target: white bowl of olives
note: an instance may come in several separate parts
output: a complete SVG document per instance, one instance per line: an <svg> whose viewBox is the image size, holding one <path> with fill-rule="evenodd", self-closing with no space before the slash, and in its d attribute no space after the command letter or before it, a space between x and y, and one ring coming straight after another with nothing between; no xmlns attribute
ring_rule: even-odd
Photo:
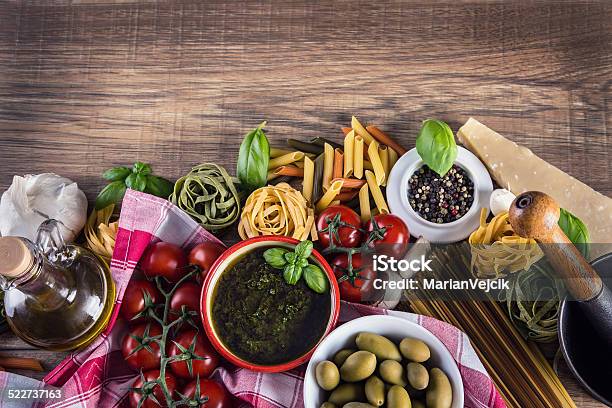
<svg viewBox="0 0 612 408"><path fill-rule="evenodd" d="M312 356L306 371L304 386L304 408L369 408L373 407L404 408L462 408L464 404L463 382L457 365L447 348L431 332L419 325L398 317L377 315L359 318L339 326L322 341Z"/></svg>

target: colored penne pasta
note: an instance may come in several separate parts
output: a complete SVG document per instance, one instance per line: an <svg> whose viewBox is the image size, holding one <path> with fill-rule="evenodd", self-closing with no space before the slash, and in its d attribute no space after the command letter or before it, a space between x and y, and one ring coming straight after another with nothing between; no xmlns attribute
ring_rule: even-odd
<svg viewBox="0 0 612 408"><path fill-rule="evenodd" d="M324 190L326 190L329 188L332 177L333 170L334 154L334 150L332 146L328 144L325 144L324 149L324 164L322 185Z"/></svg>
<svg viewBox="0 0 612 408"><path fill-rule="evenodd" d="M382 186L386 186L390 171L389 162L389 157L388 152L389 150L387 146L383 144L379 144L378 151L385 175L385 177L382 183L381 184Z"/></svg>
<svg viewBox="0 0 612 408"><path fill-rule="evenodd" d="M389 165L390 169L392 169L397 161L398 159L398 152L391 148L390 147L388 151L389 159Z"/></svg>
<svg viewBox="0 0 612 408"><path fill-rule="evenodd" d="M314 171L315 173L314 162L309 158L305 156L304 163L304 173L302 193L304 197L310 203L312 203L312 198L314 179Z"/></svg>
<svg viewBox="0 0 612 408"><path fill-rule="evenodd" d="M343 174L339 177L351 177L354 171L353 166L354 168L354 140L355 132L351 130L344 138L344 169Z"/></svg>
<svg viewBox="0 0 612 408"><path fill-rule="evenodd" d="M343 173L344 158L344 154L341 148L335 148L334 151L334 158L332 175L332 179L337 178L341 178Z"/></svg>
<svg viewBox="0 0 612 408"><path fill-rule="evenodd" d="M386 177L382 162L379 155L378 148L379 144L375 140L368 146L368 153L373 169L373 171L376 177L377 183L379 186L383 185Z"/></svg>
<svg viewBox="0 0 612 408"><path fill-rule="evenodd" d="M304 156L304 153L300 151L295 151L297 152L292 152L275 158L270 160L268 165L268 169L273 169L290 164L299 160L303 160Z"/></svg>
<svg viewBox="0 0 612 408"><path fill-rule="evenodd" d="M386 202L376 178L375 174L371 171L367 170L365 174L369 189L378 210L380 214L385 214L390 213Z"/></svg>
<svg viewBox="0 0 612 408"><path fill-rule="evenodd" d="M365 223L369 221L371 217L370 203L369 194L369 188L367 184L364 184L359 191L359 197L360 217L362 222Z"/></svg>
<svg viewBox="0 0 612 408"><path fill-rule="evenodd" d="M358 135L354 137L353 163L353 176L359 179L363 179L364 158L363 160L364 143L364 139Z"/></svg>
<svg viewBox="0 0 612 408"><path fill-rule="evenodd" d="M388 135L375 126L367 126L366 129L377 141L388 146L392 149L396 151L400 155L406 154L407 150Z"/></svg>
<svg viewBox="0 0 612 408"><path fill-rule="evenodd" d="M329 187L325 193L317 203L316 208L317 213L319 213L329 206L339 193L342 188L343 184L343 180L341 178L340 180L336 180L332 183L331 183Z"/></svg>
<svg viewBox="0 0 612 408"><path fill-rule="evenodd" d="M343 188L350 189L358 189L362 187L366 182L365 180L362 180L350 178L338 178L332 180L332 183L336 181L342 181L343 183Z"/></svg>
<svg viewBox="0 0 612 408"><path fill-rule="evenodd" d="M368 132L358 120L355 116L352 116L351 123L352 128L354 129L356 133L363 137L365 143L369 145L370 144L374 141L374 139L372 135Z"/></svg>

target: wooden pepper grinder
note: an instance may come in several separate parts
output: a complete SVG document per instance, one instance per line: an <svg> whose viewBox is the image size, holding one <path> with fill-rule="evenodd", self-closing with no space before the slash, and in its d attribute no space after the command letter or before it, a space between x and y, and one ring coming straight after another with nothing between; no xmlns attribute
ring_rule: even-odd
<svg viewBox="0 0 612 408"><path fill-rule="evenodd" d="M580 302L581 307L601 336L612 345L612 292L605 286L597 273L567 237L558 225L560 210L553 198L541 192L530 191L522 194L515 198L509 210L509 220L515 232L522 237L534 239L541 244L542 249L548 260L558 275L563 281L567 290L576 301Z"/></svg>

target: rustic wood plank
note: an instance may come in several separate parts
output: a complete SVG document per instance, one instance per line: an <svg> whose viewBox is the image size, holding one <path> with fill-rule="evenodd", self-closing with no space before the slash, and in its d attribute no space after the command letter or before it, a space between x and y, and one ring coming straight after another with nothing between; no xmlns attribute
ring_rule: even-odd
<svg viewBox="0 0 612 408"><path fill-rule="evenodd" d="M408 146L413 146L421 119L438 117L448 121L455 129L471 115L610 197L612 193L610 89L612 69L612 5L605 1L564 4L483 2L476 5L462 2L227 2L101 2L93 1L64 1L0 2L0 191L9 186L13 174L53 171L76 180L91 201L104 183L98 175L107 167L141 160L152 164L156 172L176 179L196 163L215 160L234 170L240 137L263 119L269 120L269 137L279 145L285 137L337 136L354 113L367 122L375 122ZM579 407L601 407L573 384L569 388ZM25 354L34 352L2 335L0 345ZM41 354L44 358L52 363L53 354Z"/></svg>

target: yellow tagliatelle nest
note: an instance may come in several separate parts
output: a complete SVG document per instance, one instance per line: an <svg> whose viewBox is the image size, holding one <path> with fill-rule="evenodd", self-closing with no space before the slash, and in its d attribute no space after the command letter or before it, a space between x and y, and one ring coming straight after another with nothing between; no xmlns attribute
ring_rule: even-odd
<svg viewBox="0 0 612 408"><path fill-rule="evenodd" d="M472 272L479 277L500 277L523 270L528 270L532 265L543 257L543 253L535 240L521 237L514 232L508 218L508 212L503 212L494 217L489 224L486 221L488 210L482 208L479 228L470 235L469 240L472 255L471 266Z"/></svg>
<svg viewBox="0 0 612 408"><path fill-rule="evenodd" d="M257 189L249 196L242 211L238 228L239 235L243 239L264 235L288 236L300 240L304 240L311 236L313 241L317 239L316 227L314 223L314 210L308 206L307 202L301 193L286 183L280 183L274 186L268 186Z"/></svg>
<svg viewBox="0 0 612 408"><path fill-rule="evenodd" d="M112 222L114 205L110 205L101 210L93 210L89 217L84 230L86 241L86 246L93 252L104 259L109 262L112 257L118 228L118 221Z"/></svg>

